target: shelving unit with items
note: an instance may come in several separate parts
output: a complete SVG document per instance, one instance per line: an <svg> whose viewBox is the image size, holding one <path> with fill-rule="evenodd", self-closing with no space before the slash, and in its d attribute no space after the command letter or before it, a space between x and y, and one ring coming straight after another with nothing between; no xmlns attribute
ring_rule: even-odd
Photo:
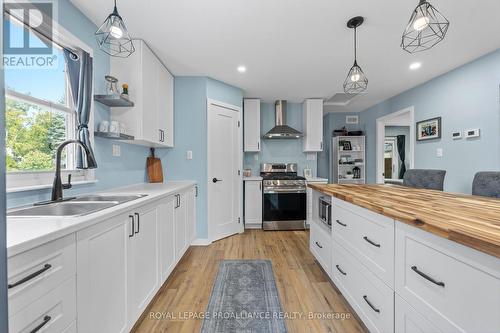
<svg viewBox="0 0 500 333"><path fill-rule="evenodd" d="M366 179L365 136L338 136L332 138L331 155L332 176L331 178L334 183L343 184L364 184Z"/></svg>

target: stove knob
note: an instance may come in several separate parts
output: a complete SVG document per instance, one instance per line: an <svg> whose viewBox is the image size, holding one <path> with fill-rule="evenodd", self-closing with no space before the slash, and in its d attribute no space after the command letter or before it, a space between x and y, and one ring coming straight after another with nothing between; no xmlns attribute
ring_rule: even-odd
<svg viewBox="0 0 500 333"><path fill-rule="evenodd" d="M278 186L278 182L279 181L276 180L272 181L272 184L276 186L277 184Z"/></svg>
<svg viewBox="0 0 500 333"><path fill-rule="evenodd" d="M295 181L294 184L297 185L301 185L301 181L299 180L297 181Z"/></svg>

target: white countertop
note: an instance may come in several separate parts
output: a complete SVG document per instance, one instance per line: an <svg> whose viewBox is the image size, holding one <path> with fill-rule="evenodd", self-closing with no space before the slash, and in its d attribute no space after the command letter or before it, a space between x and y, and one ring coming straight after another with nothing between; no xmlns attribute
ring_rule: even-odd
<svg viewBox="0 0 500 333"><path fill-rule="evenodd" d="M248 177L243 177L243 181L262 181L263 178L260 176L252 176Z"/></svg>
<svg viewBox="0 0 500 333"><path fill-rule="evenodd" d="M147 194L146 197L141 198L111 207L88 215L75 217L45 217L41 218L23 217L7 217L7 255L10 257L45 243L67 235L97 223L108 218L130 210L135 207L188 188L196 184L196 181L172 181L172 182L153 184L145 183L108 190L98 194L113 194L117 195L140 194Z"/></svg>
<svg viewBox="0 0 500 333"><path fill-rule="evenodd" d="M306 182L310 183L319 182L324 182L328 183L328 179L324 178L314 177L312 178L306 178Z"/></svg>

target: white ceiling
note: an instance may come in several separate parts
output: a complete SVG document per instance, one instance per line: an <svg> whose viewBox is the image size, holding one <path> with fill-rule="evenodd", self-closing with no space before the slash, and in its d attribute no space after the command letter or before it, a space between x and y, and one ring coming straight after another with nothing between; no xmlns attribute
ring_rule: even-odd
<svg viewBox="0 0 500 333"><path fill-rule="evenodd" d="M358 96L348 106L328 106L328 111L360 111L500 47L500 0L459 1L455 0L430 0L451 22L446 39L428 52L410 55L400 48L400 36L418 0L358 0L354 1L336 0L179 0L118 0L118 9L133 37L144 39L175 75L197 75L208 76L242 88L246 97L258 97L264 100L287 99L292 102L299 102L308 97L328 97L342 90L342 84L352 63L352 31L346 27L346 20L357 15L365 16L365 22L358 30L358 62L369 78L368 93ZM112 0L70 0L98 26L112 10ZM422 61L422 68L412 73L408 67L413 61ZM242 75L235 68L241 64L247 66L247 72Z"/></svg>

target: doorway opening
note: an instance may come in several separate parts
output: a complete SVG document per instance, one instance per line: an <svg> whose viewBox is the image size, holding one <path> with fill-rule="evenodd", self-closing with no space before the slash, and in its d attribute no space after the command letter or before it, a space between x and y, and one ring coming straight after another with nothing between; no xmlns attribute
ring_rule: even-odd
<svg viewBox="0 0 500 333"><path fill-rule="evenodd" d="M414 108L410 107L377 119L377 183L382 184L392 183L393 184L402 184L405 171L414 168L414 152L415 138L414 117Z"/></svg>

